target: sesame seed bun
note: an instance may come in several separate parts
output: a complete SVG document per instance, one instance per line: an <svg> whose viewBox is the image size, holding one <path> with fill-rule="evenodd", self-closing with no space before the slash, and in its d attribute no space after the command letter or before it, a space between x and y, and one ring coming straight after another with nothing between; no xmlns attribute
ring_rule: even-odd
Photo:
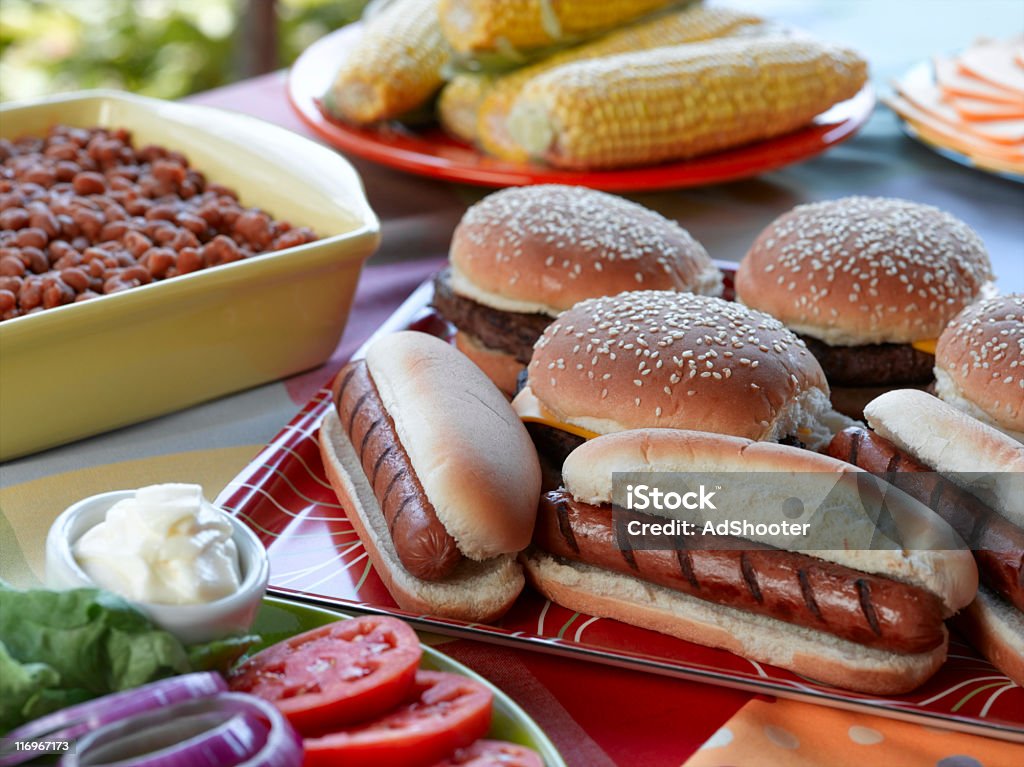
<svg viewBox="0 0 1024 767"><path fill-rule="evenodd" d="M599 434L643 427L687 428L766 441L797 433L808 444L829 439L821 430L820 419L829 409L828 386L820 366L801 341L774 318L741 305L712 297L664 291L637 291L583 301L561 315L540 337L528 368L528 389L559 420Z"/></svg>
<svg viewBox="0 0 1024 767"><path fill-rule="evenodd" d="M778 318L794 331L834 345L858 345L880 343L904 343L937 338L948 322L964 307L977 298L993 277L988 256L980 237L962 221L934 207L903 200L886 198L851 197L799 206L776 219L758 237L738 268L735 282L738 300Z"/></svg>
<svg viewBox="0 0 1024 767"><path fill-rule="evenodd" d="M718 296L722 290L722 275L703 248L681 225L629 200L583 187L556 185L538 185L503 190L489 195L468 210L453 234L450 251L454 292L497 310L544 314L554 317L583 299L637 289L689 291Z"/></svg>
<svg viewBox="0 0 1024 767"><path fill-rule="evenodd" d="M939 397L975 417L999 429L1020 442L1024 442L1024 295L1017 294L985 299L965 308L940 335L936 350L935 372Z"/></svg>

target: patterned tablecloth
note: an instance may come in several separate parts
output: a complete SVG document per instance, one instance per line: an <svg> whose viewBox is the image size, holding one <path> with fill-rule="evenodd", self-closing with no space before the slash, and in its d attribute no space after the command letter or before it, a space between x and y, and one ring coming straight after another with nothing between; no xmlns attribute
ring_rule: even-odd
<svg viewBox="0 0 1024 767"><path fill-rule="evenodd" d="M800 703L469 641L436 639L442 650L487 676L517 700L548 732L571 765L629 765L674 766L860 764L1010 767L1024 763L1024 746ZM443 262L451 232L466 207L486 192L409 176L356 161L383 227L383 247L364 271L345 336L330 360L319 369L169 416L0 466L0 577L25 586L42 577L42 542L51 520L70 503L92 493L165 481L196 481L213 499L408 294ZM962 217L979 231L989 248L1003 291L1024 289L1024 187L954 165L901 135L893 116L881 107L858 137L821 157L753 180L708 188L634 196L637 200L681 221L718 259L738 260L761 227L797 203L852 194L893 195L938 205ZM1024 10L1017 0L927 3L904 0L827 3L770 1L744 4L761 13L797 23L822 36L851 43L870 57L876 88L929 53L960 47L979 34L1001 36L1024 29ZM196 96L193 101L247 112L304 133L287 104L283 74L275 74Z"/></svg>

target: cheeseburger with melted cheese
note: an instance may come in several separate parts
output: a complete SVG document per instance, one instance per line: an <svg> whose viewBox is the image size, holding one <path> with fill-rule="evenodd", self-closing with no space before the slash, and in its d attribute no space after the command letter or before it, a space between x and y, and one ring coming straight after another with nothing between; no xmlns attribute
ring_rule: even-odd
<svg viewBox="0 0 1024 767"><path fill-rule="evenodd" d="M738 267L735 283L738 301L775 316L801 337L824 368L837 410L859 418L865 403L891 388L928 386L933 379L936 339L955 314L990 289L993 276L987 252L979 236L963 222L938 208L898 199L853 197L799 206L775 220L761 233Z"/></svg>
<svg viewBox="0 0 1024 767"><path fill-rule="evenodd" d="M559 467L567 454L584 440L602 434L647 427L686 429L730 435L760 441L779 441L815 448L822 447L846 420L832 411L825 374L804 343L774 318L737 303L706 296L666 291L637 291L583 301L561 315L544 332L534 349L523 387L513 401L513 407L525 422L550 469Z"/></svg>

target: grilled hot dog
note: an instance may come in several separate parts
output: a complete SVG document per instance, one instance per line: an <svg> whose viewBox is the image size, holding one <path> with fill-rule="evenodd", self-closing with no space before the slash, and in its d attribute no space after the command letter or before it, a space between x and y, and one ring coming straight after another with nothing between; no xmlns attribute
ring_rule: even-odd
<svg viewBox="0 0 1024 767"><path fill-rule="evenodd" d="M920 463L878 434L862 427L850 427L837 434L827 449L827 454L876 474L885 474L889 482L931 508L950 524L973 550L982 582L1003 596L1018 608L1024 610L1024 531L990 509L978 499Z"/></svg>
<svg viewBox="0 0 1024 767"><path fill-rule="evenodd" d="M353 445L383 513L400 561L410 574L425 580L440 580L451 574L463 557L454 539L441 523L412 466L407 453L400 441L393 422L384 405L363 359L348 364L338 378L336 402L341 423Z"/></svg>
<svg viewBox="0 0 1024 767"><path fill-rule="evenodd" d="M535 544L553 555L629 575L709 601L765 615L802 626L821 630L863 645L903 653L927 652L945 641L942 628L943 608L940 598L920 588L808 556L744 540L732 539L737 548L721 548L730 543L719 537L685 536L685 550L620 550L615 543L611 508L577 502L565 490L546 493L541 502L534 537Z"/></svg>

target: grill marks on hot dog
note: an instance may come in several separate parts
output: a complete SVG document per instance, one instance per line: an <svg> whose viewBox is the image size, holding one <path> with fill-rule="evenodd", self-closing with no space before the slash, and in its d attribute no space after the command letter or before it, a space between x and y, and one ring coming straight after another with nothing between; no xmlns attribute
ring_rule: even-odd
<svg viewBox="0 0 1024 767"><path fill-rule="evenodd" d="M830 633L859 644L897 652L913 653L929 651L943 643L941 599L925 590L884 577L864 573L816 558L739 539L687 536L685 549L669 551L621 551L616 547L611 508L577 503L565 490L548 493L542 498L533 543L553 555L625 574L710 601Z"/></svg>
<svg viewBox="0 0 1024 767"><path fill-rule="evenodd" d="M1004 597L1019 609L1024 610L1024 532L976 498L909 456L883 437L862 427L849 427L834 437L827 450L830 456L843 460L875 474L886 474L889 482L935 511L965 540L974 553L982 582Z"/></svg>
<svg viewBox="0 0 1024 767"><path fill-rule="evenodd" d="M356 449L362 467L386 520L398 557L410 574L425 580L441 580L450 574L463 558L455 541L438 519L436 513L412 467L409 457L399 439L393 420L384 405L364 361L350 362L339 384L336 399L340 419L352 444Z"/></svg>

